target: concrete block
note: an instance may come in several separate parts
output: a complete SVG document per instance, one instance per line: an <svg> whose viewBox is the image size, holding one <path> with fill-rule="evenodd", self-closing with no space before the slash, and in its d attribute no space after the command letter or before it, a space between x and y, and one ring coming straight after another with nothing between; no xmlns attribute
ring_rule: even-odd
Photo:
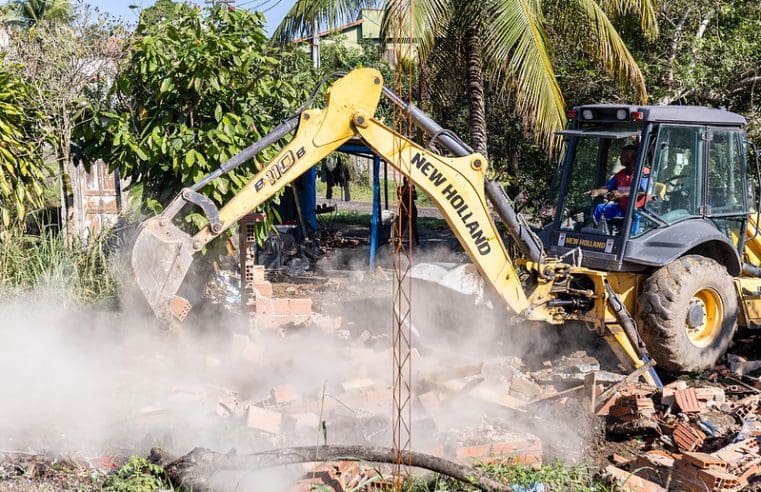
<svg viewBox="0 0 761 492"><path fill-rule="evenodd" d="M368 378L358 378L352 380L346 381L341 383L342 389L347 392L351 391L366 390L372 389L375 385L374 379Z"/></svg>
<svg viewBox="0 0 761 492"><path fill-rule="evenodd" d="M250 405L247 410L247 425L252 428L272 434L279 434L281 431L283 415L279 412L252 405Z"/></svg>
<svg viewBox="0 0 761 492"><path fill-rule="evenodd" d="M320 420L317 414L310 412L306 412L302 413L290 414L284 416L284 421L283 428L297 432L304 432L317 431L320 424Z"/></svg>

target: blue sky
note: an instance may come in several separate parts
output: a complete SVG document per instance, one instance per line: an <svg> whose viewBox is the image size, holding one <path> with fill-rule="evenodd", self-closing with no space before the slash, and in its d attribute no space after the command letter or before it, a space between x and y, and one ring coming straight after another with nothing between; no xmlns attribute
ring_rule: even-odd
<svg viewBox="0 0 761 492"><path fill-rule="evenodd" d="M132 24L137 22L139 10L145 8L149 7L155 3L155 0L84 0L85 2L97 8L102 12L110 14L115 17L120 18L126 22ZM232 3L237 7L258 10L264 12L266 20L265 28L268 34L272 32L284 17L288 10L295 2L295 0L238 0ZM202 6L207 5L205 0L188 0ZM138 9L130 9L130 5L135 5Z"/></svg>

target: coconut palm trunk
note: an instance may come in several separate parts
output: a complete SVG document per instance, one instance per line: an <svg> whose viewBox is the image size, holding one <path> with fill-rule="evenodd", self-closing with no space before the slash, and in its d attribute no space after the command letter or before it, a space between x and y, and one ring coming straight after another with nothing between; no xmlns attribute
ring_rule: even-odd
<svg viewBox="0 0 761 492"><path fill-rule="evenodd" d="M481 42L478 25L470 25L466 31L465 40L467 67L467 79L469 110L470 136L473 148L488 159L486 117L483 71L481 53Z"/></svg>

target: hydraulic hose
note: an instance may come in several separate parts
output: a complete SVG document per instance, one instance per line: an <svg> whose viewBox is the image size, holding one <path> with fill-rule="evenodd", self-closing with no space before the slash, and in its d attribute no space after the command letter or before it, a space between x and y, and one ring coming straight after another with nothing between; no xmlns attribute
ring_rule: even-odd
<svg viewBox="0 0 761 492"><path fill-rule="evenodd" d="M516 212L511 201L499 184L487 177L485 181L485 192L500 218L507 227L508 233L518 246L525 257L536 263L543 263L544 253L542 242L533 232L524 217ZM452 133L446 130L424 112L412 104L406 102L384 85L383 94L397 106L410 116L417 127L430 134L436 136L437 140L455 156L462 157L470 154L474 151Z"/></svg>

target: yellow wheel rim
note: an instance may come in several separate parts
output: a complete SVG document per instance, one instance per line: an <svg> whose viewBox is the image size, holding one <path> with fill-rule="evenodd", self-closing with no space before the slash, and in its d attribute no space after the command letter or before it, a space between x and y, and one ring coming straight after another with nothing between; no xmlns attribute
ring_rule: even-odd
<svg viewBox="0 0 761 492"><path fill-rule="evenodd" d="M689 341L695 346L701 348L709 346L716 338L719 335L724 317L724 307L720 295L713 289L708 288L696 292L690 300L687 311L685 327Z"/></svg>

